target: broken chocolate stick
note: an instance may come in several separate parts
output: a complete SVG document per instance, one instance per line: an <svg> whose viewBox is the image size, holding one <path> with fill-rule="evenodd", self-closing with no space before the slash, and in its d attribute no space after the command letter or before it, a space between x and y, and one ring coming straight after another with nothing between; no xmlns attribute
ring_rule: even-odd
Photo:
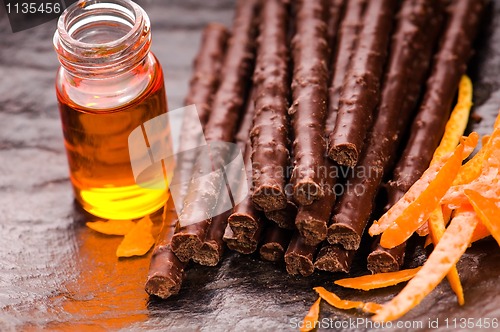
<svg viewBox="0 0 500 332"><path fill-rule="evenodd" d="M467 0L453 2L450 6L446 28L442 37L438 52L435 57L430 78L427 80L426 89L421 105L411 127L410 136L402 155L397 164L391 181L389 181L387 189L389 204L393 204L398 201L423 173L427 168L443 134L445 127L460 78L465 72L467 62L472 52L472 46L486 1L479 1ZM370 235L380 234L383 230L375 222L369 229ZM379 247L375 250L398 254L394 251L386 251ZM394 257L397 262L401 261L398 257ZM372 254L371 259L377 259Z"/></svg>
<svg viewBox="0 0 500 332"><path fill-rule="evenodd" d="M241 0L237 2L232 34L229 40L226 56L222 67L221 82L213 101L212 112L205 128L205 138L208 143L217 143L211 147L211 162L217 167L223 167L224 162L223 157L228 155L229 146L225 144L216 144L222 142L232 142L243 106L248 92L253 66L254 43L256 26L255 21L258 0ZM217 206L224 180L222 171L218 170L193 179L189 186L189 191L184 201L184 207L179 216L179 226L176 233L172 239L172 249L181 261L188 261L202 246L209 226L212 220L211 216ZM209 161L199 155L195 164L195 173L197 167L201 169Z"/></svg>
<svg viewBox="0 0 500 332"><path fill-rule="evenodd" d="M257 40L258 47L255 72L253 79L254 86L257 90L255 100L256 113L254 119L254 124L251 134L252 149L253 187L252 200L259 208L265 211L271 211L283 209L286 205L285 185L286 181L286 167L289 162L289 143L288 136L289 126L287 112L289 104L289 82L287 33L288 29L288 7L285 1L279 0L263 1L263 6L261 10L260 34Z"/></svg>
<svg viewBox="0 0 500 332"><path fill-rule="evenodd" d="M175 230L175 225L177 221L177 214L172 199L170 199L164 208L162 228L158 237L158 239L152 254L147 280L145 287L146 292L150 295L154 295L164 299L176 294L179 292L184 276L184 270L187 264L179 260L175 255L171 249L170 242Z"/></svg>
<svg viewBox="0 0 500 332"><path fill-rule="evenodd" d="M326 239L328 225L336 199L335 186L337 182L337 166L328 157L324 156L321 164L318 166L323 168L325 173L324 180L322 184L322 188L324 195L309 205L302 205L299 207L295 222L296 227L307 245L317 245L321 242Z"/></svg>
<svg viewBox="0 0 500 332"><path fill-rule="evenodd" d="M286 252L284 258L287 272L292 275L298 275L307 276L311 275L314 271L314 256L317 250L317 246L310 246L306 244L302 236L296 231L289 244Z"/></svg>
<svg viewBox="0 0 500 332"><path fill-rule="evenodd" d="M277 225L271 224L265 231L264 237L261 246L259 250L260 257L264 260L275 262L282 260L284 257L285 252L288 247L292 235L292 231L288 230L278 227Z"/></svg>
<svg viewBox="0 0 500 332"><path fill-rule="evenodd" d="M372 129L368 135L366 144L358 165L351 169L347 178L347 184L345 192L340 199L328 230L328 242L332 244L338 243L348 250L355 250L359 248L362 236L371 216L376 195L382 181L384 174L388 172L393 157L396 153L398 146L415 108L428 72L441 23L443 11L434 0L416 0L404 2L398 16L396 27L392 39L390 54L379 106L378 114Z"/></svg>
<svg viewBox="0 0 500 332"><path fill-rule="evenodd" d="M333 130L335 125L339 104L340 92L353 55L356 48L359 32L361 26L364 9L366 4L366 0L351 0L346 1L344 14L339 29L336 42L332 48L332 57L331 72L332 72L328 94L328 113L325 125L326 138Z"/></svg>
<svg viewBox="0 0 500 332"><path fill-rule="evenodd" d="M195 104L198 109L198 116L203 127L210 113L211 97L215 92L219 84L219 72L224 56L228 30L216 23L207 25L203 32L201 45L195 60L188 96L185 101L186 105ZM183 206L174 206L173 199L169 199L164 209L163 224L152 255L145 289L148 294L164 298L178 293L182 283L186 263L180 261L173 252L171 246L171 240L175 230L175 226L178 221L176 209L180 210ZM178 190L181 198L187 194L188 186L192 173L192 169L196 156L194 150L181 153L176 164L175 175L181 184ZM180 146L198 146L197 135L182 135ZM191 121L184 121L182 127L182 133L192 133L198 124Z"/></svg>
<svg viewBox="0 0 500 332"><path fill-rule="evenodd" d="M377 1L368 1L367 3L356 49L341 88L340 103L334 130L329 136L329 148L328 153L330 157L339 164L351 167L356 165L360 156L366 135L372 124L373 114L379 100L381 82L392 26L392 18L399 4L398 0L381 0Z"/></svg>
<svg viewBox="0 0 500 332"><path fill-rule="evenodd" d="M332 244L325 243L321 248L318 253L317 257L313 266L317 269L330 272L340 272L349 273L356 251L357 250L348 250L344 249L341 245L336 244L332 245Z"/></svg>
<svg viewBox="0 0 500 332"><path fill-rule="evenodd" d="M226 45L229 34L227 28L220 24L216 23L209 23L204 29L202 34L201 45L193 63L193 74L190 81L189 92L185 99L185 105L195 104L201 124L204 126L208 120L211 109L212 100L220 82L219 80L225 53ZM188 128L183 128L181 132L193 132Z"/></svg>
<svg viewBox="0 0 500 332"><path fill-rule="evenodd" d="M324 179L318 166L321 162L326 152L326 143L324 139L324 125L326 113L328 74L328 66L327 61L329 49L327 39L326 14L328 10L325 0L298 0L294 2L295 8L295 34L292 39L293 74L292 87L293 102L289 110L293 129L294 139L293 145L294 155L294 167L291 178L295 200L302 205L307 205L324 195L321 184Z"/></svg>

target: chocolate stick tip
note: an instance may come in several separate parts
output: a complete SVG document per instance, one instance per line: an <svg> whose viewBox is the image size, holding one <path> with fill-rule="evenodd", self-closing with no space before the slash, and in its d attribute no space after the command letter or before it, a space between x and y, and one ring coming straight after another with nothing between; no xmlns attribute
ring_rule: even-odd
<svg viewBox="0 0 500 332"><path fill-rule="evenodd" d="M351 143L340 143L329 147L328 154L331 159L335 161L339 164L344 166L353 167L357 164L359 157L359 152L355 145Z"/></svg>
<svg viewBox="0 0 500 332"><path fill-rule="evenodd" d="M327 231L328 231L326 223L324 221L311 218L305 219L298 216L296 220L295 224L297 228L300 233L304 238L306 244L311 245L317 245L324 240L327 236Z"/></svg>
<svg viewBox="0 0 500 332"><path fill-rule="evenodd" d="M341 272L348 273L350 270L355 252L343 249L338 245L324 245L320 250L317 258L314 265L317 269L330 272Z"/></svg>
<svg viewBox="0 0 500 332"><path fill-rule="evenodd" d="M298 275L307 276L311 275L314 271L314 265L310 258L299 253L294 252L289 254L285 255L285 259L286 267L287 272L292 275Z"/></svg>
<svg viewBox="0 0 500 332"><path fill-rule="evenodd" d="M260 255L262 259L267 261L276 262L282 259L284 255L285 251L285 247L284 249L280 244L275 242L270 242L272 243L266 243L261 246L259 250Z"/></svg>
<svg viewBox="0 0 500 332"><path fill-rule="evenodd" d="M309 205L313 203L317 199L321 198L324 194L323 190L319 184L312 181L306 180L302 180L297 182L294 188L294 196L297 202L302 205Z"/></svg>
<svg viewBox="0 0 500 332"><path fill-rule="evenodd" d="M260 208L265 211L272 211L284 209L286 207L287 201L286 196L282 189L278 186L264 185L255 188L252 197L252 201Z"/></svg>
<svg viewBox="0 0 500 332"><path fill-rule="evenodd" d="M193 256L193 261L201 265L206 266L215 266L219 263L223 253L222 249L215 240L211 240L213 241L208 241L204 242L202 246L198 252Z"/></svg>
<svg viewBox="0 0 500 332"><path fill-rule="evenodd" d="M347 250L357 250L361 241L360 235L352 228L345 224L341 224L334 223L328 227L328 232L327 239L330 244L340 244Z"/></svg>
<svg viewBox="0 0 500 332"><path fill-rule="evenodd" d="M171 243L172 249L180 261L185 262L189 261L201 248L203 244L203 242L198 235L194 234L184 233L176 233L173 237Z"/></svg>

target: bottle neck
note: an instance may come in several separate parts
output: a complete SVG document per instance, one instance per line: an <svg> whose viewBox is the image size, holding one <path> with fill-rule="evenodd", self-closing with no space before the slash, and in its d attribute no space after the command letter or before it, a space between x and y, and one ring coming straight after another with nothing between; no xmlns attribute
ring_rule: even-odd
<svg viewBox="0 0 500 332"><path fill-rule="evenodd" d="M143 9L130 0L91 0L89 1L80 1L67 8L59 19L53 42L60 62L69 75L76 77L90 79L103 79L121 75L136 68L140 63L144 61L150 50L151 38L150 21Z"/></svg>

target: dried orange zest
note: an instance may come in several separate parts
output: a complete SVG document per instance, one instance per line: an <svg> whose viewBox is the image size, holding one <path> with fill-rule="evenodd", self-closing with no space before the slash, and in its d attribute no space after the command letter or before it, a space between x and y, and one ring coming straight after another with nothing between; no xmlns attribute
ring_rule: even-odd
<svg viewBox="0 0 500 332"><path fill-rule="evenodd" d="M431 163L431 165L455 149L466 128L468 121L472 104L472 84L470 78L464 75L461 79L459 86L458 98L457 103L451 114L446 126L441 142L435 151Z"/></svg>
<svg viewBox="0 0 500 332"><path fill-rule="evenodd" d="M375 274L352 278L348 278L342 279L335 281L335 285L336 284L343 287L357 289L365 290L366 291L374 289L382 288L395 285L409 280L419 271L421 267L416 267L418 268L397 271L395 272L379 273Z"/></svg>
<svg viewBox="0 0 500 332"><path fill-rule="evenodd" d="M471 243L478 241L491 235L491 234L488 228L481 222L479 222L475 229L473 234L472 236Z"/></svg>
<svg viewBox="0 0 500 332"><path fill-rule="evenodd" d="M491 234L500 245L500 221L498 217L500 212L500 199L489 198L485 197L478 193L470 190L466 190L465 193L484 226L486 227Z"/></svg>
<svg viewBox="0 0 500 332"><path fill-rule="evenodd" d="M471 133L455 150L452 154L435 163L426 170L423 175L409 190L385 215L381 217L378 223L373 225L370 229L371 236L383 231L380 242L381 246L388 248L392 248L404 242L427 220L434 209L439 206L439 202L446 193L451 185L461 165L462 160L466 158L470 154L477 143L478 139L478 133ZM377 225L375 228L376 231L371 230Z"/></svg>
<svg viewBox="0 0 500 332"><path fill-rule="evenodd" d="M430 234L433 242L435 247L442 237L446 229L445 224L443 213L441 207L437 207L431 214L429 221ZM453 291L455 292L459 304L462 305L465 303L462 284L461 283L458 272L454 265L447 274L447 278Z"/></svg>
<svg viewBox="0 0 500 332"><path fill-rule="evenodd" d="M314 303L309 310L307 314L304 318L302 326L300 329L301 332L307 332L315 329L318 322L319 317L320 305L321 297L318 297L318 298Z"/></svg>
<svg viewBox="0 0 500 332"><path fill-rule="evenodd" d="M107 221L86 222L86 226L97 232L108 235L115 235L122 236L127 234L136 224L136 223L129 220L109 220Z"/></svg>
<svg viewBox="0 0 500 332"><path fill-rule="evenodd" d="M141 256L147 253L154 244L155 241L152 235L153 224L149 216L147 216L137 222L137 223L125 236L123 240L118 247L115 254L119 257Z"/></svg>
<svg viewBox="0 0 500 332"><path fill-rule="evenodd" d="M491 154L492 144L491 136L483 137L482 142L483 146L469 161L462 166L453 183L454 186L461 185L469 183L478 178L481 174L482 169L484 160ZM500 135L500 130L495 130L492 135L493 137Z"/></svg>
<svg viewBox="0 0 500 332"><path fill-rule="evenodd" d="M376 313L381 307L381 305L373 302L366 302L346 300L341 299L335 294L326 290L325 288L321 287L315 287L314 290L318 293L321 298L334 307L347 310L356 308L368 313Z"/></svg>
<svg viewBox="0 0 500 332"><path fill-rule="evenodd" d="M391 321L399 318L421 302L423 298L431 292L441 281L450 270L458 261L467 248L474 230L478 222L478 218L472 209L463 210L459 210L450 223L443 236L421 269L408 283L400 293L388 303L384 304L372 319L376 321Z"/></svg>

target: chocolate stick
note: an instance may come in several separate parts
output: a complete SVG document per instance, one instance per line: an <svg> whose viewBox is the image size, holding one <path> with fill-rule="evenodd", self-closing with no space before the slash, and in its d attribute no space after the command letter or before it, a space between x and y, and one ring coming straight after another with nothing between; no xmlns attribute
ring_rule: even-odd
<svg viewBox="0 0 500 332"><path fill-rule="evenodd" d="M403 153L396 166L392 180L388 184L387 191L388 195L389 207L400 199L404 194L423 173L427 168L432 158L434 152L442 136L460 78L465 72L467 63L472 51L472 46L478 27L480 18L487 1L479 1L467 0L465 1L456 1L451 4L447 25L441 40L440 46L433 64L431 75L427 81L425 94L421 105L411 128L410 136ZM402 261L399 256L404 250L406 244L401 244L402 248L395 248L391 250L386 250L379 246L376 250L369 255L369 259L374 260L379 259L376 255L391 255L398 263Z"/></svg>
<svg viewBox="0 0 500 332"><path fill-rule="evenodd" d="M194 63L193 76L190 83L189 93L185 101L185 105L196 104L200 121L204 125L210 113L210 105L212 101L212 96L215 92L219 84L219 73L224 56L228 31L223 26L214 23L206 26L203 32L200 48ZM148 294L164 298L178 293L182 283L186 263L181 262L175 255L171 248L171 240L175 230L175 226L178 221L176 210L171 198L164 207L163 225L152 255L145 289ZM194 150L181 154L176 166L176 176L180 181L181 185L179 189L181 197L185 196L188 190L187 185L192 174L192 169L195 158ZM196 142L192 142L199 138L195 135L184 135L179 144L187 146L197 146ZM182 133L192 132L196 124L186 120L182 126Z"/></svg>
<svg viewBox="0 0 500 332"><path fill-rule="evenodd" d="M145 287L146 292L150 295L154 295L164 299L176 294L179 292L184 276L184 270L187 264L180 261L175 255L171 249L170 242L175 230L175 225L177 221L177 214L171 198L164 209L163 218L163 224L156 244L152 254L147 280Z"/></svg>
<svg viewBox="0 0 500 332"><path fill-rule="evenodd" d="M272 211L265 212L265 217L274 222L278 227L291 230L295 228L295 220L297 213L297 205L293 202L292 197L288 197L287 204L285 208L280 210Z"/></svg>
<svg viewBox="0 0 500 332"><path fill-rule="evenodd" d="M286 168L289 162L288 137L289 128L287 113L289 102L289 82L287 33L288 29L288 7L285 1L279 0L265 0L261 11L260 34L257 40L258 47L254 80L254 85L257 90L255 102L256 111L254 121L254 125L251 133L253 178L254 190L252 196L253 202L261 209L265 211L279 210L285 208L286 204L285 186L286 182Z"/></svg>
<svg viewBox="0 0 500 332"><path fill-rule="evenodd" d="M435 57L431 75L427 81L425 94L417 115L413 123L409 140L403 153L394 171L394 180L389 183L390 189L399 190L405 192L421 176L428 166L435 150L442 136L456 92L460 78L465 72L467 63L472 53L472 46L478 27L481 14L485 6L485 1L463 0L465 1L455 1L451 6L451 10L446 29L442 38L439 50Z"/></svg>
<svg viewBox="0 0 500 332"><path fill-rule="evenodd" d="M372 212L375 198L383 177L391 165L391 159L395 154L404 131L408 124L421 92L421 87L425 81L440 27L442 16L442 11L434 0L416 0L404 2L398 16L397 26L393 35L389 60L380 102L378 114L373 127L367 138L367 142L358 164L349 173L345 192L340 199L328 230L328 241L332 244L339 243L349 250L355 250L359 247L363 233Z"/></svg>
<svg viewBox="0 0 500 332"><path fill-rule="evenodd" d="M354 52L356 48L359 31L361 26L364 9L366 4L366 0L350 0L346 2L344 15L340 25L336 42L334 47L332 47L332 74L329 89L328 115L326 120L325 129L327 136L333 131L337 116L339 104L340 92Z"/></svg>
<svg viewBox="0 0 500 332"><path fill-rule="evenodd" d="M327 31L325 19L325 14L328 10L324 0L298 0L294 2L296 14L295 20L296 32L292 39L293 73L292 89L293 95L293 102L289 110L292 122L294 137L293 149L294 153L294 167L291 179L294 189L295 200L302 205L307 205L324 195L321 184L324 179L319 168L326 151L326 143L324 139L324 125L326 113L328 70L327 60L328 54Z"/></svg>
<svg viewBox="0 0 500 332"><path fill-rule="evenodd" d="M347 1L341 0L329 0L328 6L330 10L327 21L327 40L329 44L330 52L335 48L338 32L339 24L341 20L345 3Z"/></svg>
<svg viewBox="0 0 500 332"><path fill-rule="evenodd" d="M248 91L250 78L252 71L254 44L255 18L258 0L239 0L237 5L232 34L228 43L227 53L224 62L220 85L214 98L212 107L213 111L205 128L205 138L207 142L229 142L233 141L237 123ZM180 222L178 230L172 239L172 249L181 261L188 261L201 248L211 221L211 214L217 206L221 188L224 181L221 171L193 179L190 184L188 193L184 201L184 207L179 217ZM212 163L221 168L224 162L222 156L227 156L226 145L218 144L211 147L212 153ZM209 162L200 156L197 160L198 166L194 166L201 168L203 163Z"/></svg>
<svg viewBox="0 0 500 332"><path fill-rule="evenodd" d="M201 265L212 266L216 266L222 257L224 250L224 243L223 236L228 223L228 218L232 215L233 211L229 210L215 217L214 217L200 250L194 255L193 260ZM248 143L249 133L252 127L254 112L254 102L255 90L252 90L246 104L245 112L237 133L235 137L236 143L240 149L245 155L245 166L247 178L251 179L251 163L249 155L247 157L245 146L248 145L248 151L251 151ZM245 211L254 211L249 194L245 200L250 206ZM242 205L246 204L243 202L234 207L236 211L242 212ZM252 180L249 180L249 186ZM224 198L229 199L226 195Z"/></svg>
<svg viewBox="0 0 500 332"><path fill-rule="evenodd" d="M346 250L341 246L336 244L334 245L325 243L321 248L318 253L317 257L313 266L317 269L330 272L341 272L348 273L352 264L354 256L355 256L356 250Z"/></svg>
<svg viewBox="0 0 500 332"><path fill-rule="evenodd" d="M339 164L351 167L356 165L362 150L365 137L372 124L373 114L379 100L380 87L392 24L392 18L398 4L397 0L380 0L378 1L368 1L363 20L363 25L360 31L359 40L348 71L342 86L338 113L334 129L329 138L329 156Z"/></svg>
<svg viewBox="0 0 500 332"><path fill-rule="evenodd" d="M317 249L317 246L311 246L307 245L303 239L297 231L293 236L289 244L286 252L284 257L285 261L286 267L287 272L292 275L296 275L300 274L303 276L307 276L311 275L314 271L314 265L313 263L314 255Z"/></svg>
<svg viewBox="0 0 500 332"><path fill-rule="evenodd" d="M210 23L203 29L201 44L198 52L193 63L193 74L190 81L189 92L185 99L185 105L196 105L200 121L204 127L208 120L214 95L220 83L219 79L227 41L229 34L227 28L220 24L216 23ZM189 132L189 128L185 129Z"/></svg>
<svg viewBox="0 0 500 332"><path fill-rule="evenodd" d="M282 260L284 257L285 252L288 247L291 238L292 232L281 228L276 225L272 225L266 229L263 241L261 246L259 250L260 257L264 260L275 262Z"/></svg>
<svg viewBox="0 0 500 332"><path fill-rule="evenodd" d="M204 29L202 34L201 45L193 63L193 73L190 82L189 90L185 100L185 105L195 105L198 112L198 117L203 128L206 124L211 110L210 106L213 100L213 96L217 90L220 82L219 80L221 67L224 60L225 51L229 32L225 27L217 23L210 23ZM194 133L199 129L199 124L186 115L182 124L179 151L175 169L175 181L180 184L175 188L179 197L185 197L187 193L192 174L194 164L198 153L197 149L191 148L199 145L198 141L200 137ZM176 209L182 212L183 204L183 199L176 201Z"/></svg>

